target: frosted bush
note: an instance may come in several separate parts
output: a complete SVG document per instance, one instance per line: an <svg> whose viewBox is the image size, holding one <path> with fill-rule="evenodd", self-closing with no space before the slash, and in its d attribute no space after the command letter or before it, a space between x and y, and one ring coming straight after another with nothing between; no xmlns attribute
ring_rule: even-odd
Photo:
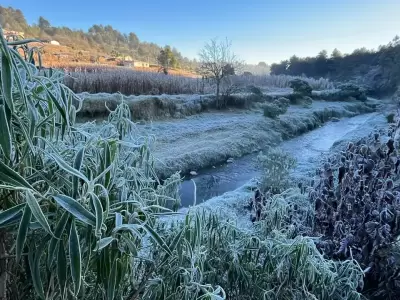
<svg viewBox="0 0 400 300"><path fill-rule="evenodd" d="M289 187L289 175L290 171L294 168L296 164L296 160L287 153L278 148L271 148L264 154L261 152L258 157L258 161L262 170L261 187L263 191L270 191L273 193L278 193L284 190Z"/></svg>

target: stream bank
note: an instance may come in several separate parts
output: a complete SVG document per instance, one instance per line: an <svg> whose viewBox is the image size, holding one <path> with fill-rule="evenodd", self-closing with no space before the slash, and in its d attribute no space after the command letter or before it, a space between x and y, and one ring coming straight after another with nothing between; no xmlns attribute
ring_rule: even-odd
<svg viewBox="0 0 400 300"><path fill-rule="evenodd" d="M264 117L261 110L235 110L223 112L211 112L188 117L184 119L161 121L138 125L138 130L143 136L154 135L157 141L152 145L154 157L156 158L156 173L163 179L178 171L183 175L188 175L192 171L196 171L223 164L230 158L236 159L248 154L256 152L269 146L275 146L284 141L320 127L324 123L336 118L353 117L360 114L370 113L376 110L377 102L373 101L365 103L357 101L353 102L337 102L315 101L307 108L300 106L290 106L287 112L276 119Z"/></svg>
<svg viewBox="0 0 400 300"><path fill-rule="evenodd" d="M338 121L331 121L319 128L292 139L283 142L278 146L295 158L297 162L296 167L292 174L293 180L299 180L311 178L322 158L330 152L331 148L342 140L355 139L360 138L373 131L387 126L387 122L383 113L371 113L348 118ZM260 176L262 171L258 166L257 159L258 153L253 153L235 160L231 163L227 163L213 168L209 168L199 171L198 176L191 178L196 184L196 202L199 204L209 199L237 189L244 185L252 179ZM190 179L186 179L182 183L180 191L181 197L181 204L185 207L193 204L194 200L194 188L193 183Z"/></svg>

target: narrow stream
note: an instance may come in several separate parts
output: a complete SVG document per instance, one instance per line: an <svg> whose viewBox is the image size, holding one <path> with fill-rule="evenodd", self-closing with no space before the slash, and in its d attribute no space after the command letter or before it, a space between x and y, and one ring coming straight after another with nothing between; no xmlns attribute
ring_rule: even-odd
<svg viewBox="0 0 400 300"><path fill-rule="evenodd" d="M296 176L301 176L309 174L314 171L318 164L322 155L326 154L335 142L351 137L355 138L364 136L378 127L382 127L387 124L383 115L378 113L370 113L350 118L346 118L336 122L330 122L319 128L290 140L283 142L280 146L283 150L291 154L297 161L297 165L293 175ZM243 185L251 179L261 175L261 171L257 165L257 152L243 157L236 160L231 163L217 166L199 171L197 176L192 178L196 184L196 200L197 204L205 201L211 198L236 189ZM180 190L182 207L186 207L193 204L194 198L194 185L188 177L182 184Z"/></svg>

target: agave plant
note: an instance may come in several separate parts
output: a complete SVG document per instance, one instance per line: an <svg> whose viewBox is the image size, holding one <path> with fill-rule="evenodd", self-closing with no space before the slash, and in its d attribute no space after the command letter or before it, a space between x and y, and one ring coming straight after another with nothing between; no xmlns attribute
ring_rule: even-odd
<svg viewBox="0 0 400 300"><path fill-rule="evenodd" d="M41 72L32 64L25 61L15 47L30 41L18 41L8 45L1 33L1 71L0 124L3 131L0 137L0 183L1 187L0 218L0 255L2 266L0 273L0 299L71 299L118 299L131 292L133 285L127 279L134 270L130 260L138 255L145 235L153 239L165 255L170 255L172 250L153 229L155 218L171 211L163 207L171 200L176 201L176 192L180 176L175 176L161 184L154 175L152 159L145 139L135 136L129 109L123 104L110 114L109 121L94 130L90 125L80 126L75 125L75 115L80 106L76 107L72 104L81 102L62 82L63 74L51 72Z"/></svg>

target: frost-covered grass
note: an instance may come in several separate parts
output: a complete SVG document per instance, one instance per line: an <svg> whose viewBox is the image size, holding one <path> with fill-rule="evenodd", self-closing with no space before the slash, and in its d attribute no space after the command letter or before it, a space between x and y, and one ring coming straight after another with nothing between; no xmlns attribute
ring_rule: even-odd
<svg viewBox="0 0 400 300"><path fill-rule="evenodd" d="M156 73L136 71L128 68L106 68L104 69L98 69L94 72L81 71L69 72L64 81L67 86L77 93L85 92L94 93L115 93L119 92L125 95L136 95L181 94L193 94L210 92L209 85L203 84L200 78L194 78L172 75L166 75L162 73Z"/></svg>
<svg viewBox="0 0 400 300"><path fill-rule="evenodd" d="M229 112L214 112L191 116L183 119L175 119L150 123L143 125L137 125L138 130L143 134L152 134L157 138L153 148L157 160L156 165L157 173L164 177L180 169L185 175L193 170L197 170L224 162L231 157L239 157L262 149L266 147L275 145L284 139L298 135L311 130L333 117L348 117L367 112L371 112L373 110L360 102L352 103L314 101L310 109L297 106L290 106L287 113L274 120L264 117L261 110L253 110L249 111L237 110Z"/></svg>
<svg viewBox="0 0 400 300"><path fill-rule="evenodd" d="M102 68L94 70L87 70L85 69L68 72L64 80L65 84L75 92L79 93L83 92L96 93L115 93L119 92L125 95L149 95L172 94L200 94L213 93L215 90L215 85L212 81L189 77L137 71L127 68ZM300 78L308 82L313 89L317 90L332 89L334 84L327 79L322 78L318 79L298 77L283 75L254 75L250 76L236 75L229 78L229 82L242 87L249 85L255 85L266 89L273 88L288 88L290 81L296 78Z"/></svg>
<svg viewBox="0 0 400 300"><path fill-rule="evenodd" d="M196 94L190 95L152 95L130 96L125 96L115 93L116 94L101 93L97 94L81 93L80 96L83 100L81 109L78 115L79 118L100 119L106 117L109 113L109 109L114 109L123 101L128 105L134 120L148 120L169 118L173 117L178 118L189 115L198 114L207 109L215 107L215 98L211 95L200 95Z"/></svg>
<svg viewBox="0 0 400 300"><path fill-rule="evenodd" d="M300 79L305 81L311 86L313 90L321 90L330 89L334 88L334 84L328 79L323 78L317 79L298 76L280 75L269 75L265 76L259 75L255 75L251 76L238 76L236 80L244 85L250 85L250 84L266 88L270 87L281 88L290 88L290 81L296 79Z"/></svg>

